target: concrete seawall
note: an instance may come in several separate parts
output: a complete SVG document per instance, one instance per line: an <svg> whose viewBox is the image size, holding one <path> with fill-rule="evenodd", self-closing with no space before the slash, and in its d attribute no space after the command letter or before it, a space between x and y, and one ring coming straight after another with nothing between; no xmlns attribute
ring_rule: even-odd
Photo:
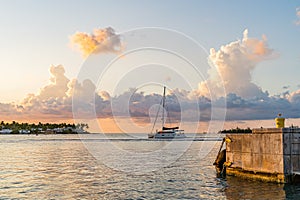
<svg viewBox="0 0 300 200"><path fill-rule="evenodd" d="M226 134L226 138L230 139L231 142L227 142L226 147L226 163L228 166L226 169L226 174L231 175L260 180L274 182L283 183L298 182L300 171L300 128L261 128L259 129L253 129L252 133L244 134Z"/></svg>

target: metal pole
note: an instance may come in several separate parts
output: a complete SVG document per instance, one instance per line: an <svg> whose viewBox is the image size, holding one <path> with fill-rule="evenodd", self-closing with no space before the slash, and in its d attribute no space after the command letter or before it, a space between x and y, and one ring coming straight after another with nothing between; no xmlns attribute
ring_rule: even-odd
<svg viewBox="0 0 300 200"><path fill-rule="evenodd" d="M163 98L163 106L162 119L162 127L164 127L164 119L165 105L165 92L166 88L164 85Z"/></svg>

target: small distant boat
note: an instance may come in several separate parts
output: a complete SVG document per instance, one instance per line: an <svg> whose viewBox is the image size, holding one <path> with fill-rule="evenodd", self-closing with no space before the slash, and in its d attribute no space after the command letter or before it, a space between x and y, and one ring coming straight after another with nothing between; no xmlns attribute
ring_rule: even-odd
<svg viewBox="0 0 300 200"><path fill-rule="evenodd" d="M185 138L184 130L179 129L179 127L178 126L174 127L166 127L165 124L165 99L166 87L164 87L162 102L163 111L162 112L162 126L161 130L158 130L154 133L152 133L148 134L148 138L161 139L166 139L181 138ZM156 122L158 115L158 113L155 120L155 121ZM154 123L153 128L155 125L155 123Z"/></svg>
<svg viewBox="0 0 300 200"><path fill-rule="evenodd" d="M0 129L0 134L8 134L12 133L12 130L10 129L2 129L1 131Z"/></svg>
<svg viewBox="0 0 300 200"><path fill-rule="evenodd" d="M30 130L24 129L22 129L18 131L20 132L18 133L23 134L30 134Z"/></svg>

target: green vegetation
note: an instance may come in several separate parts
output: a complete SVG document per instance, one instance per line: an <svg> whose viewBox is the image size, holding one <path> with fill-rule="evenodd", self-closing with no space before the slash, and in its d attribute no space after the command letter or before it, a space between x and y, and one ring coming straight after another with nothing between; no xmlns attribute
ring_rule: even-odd
<svg viewBox="0 0 300 200"><path fill-rule="evenodd" d="M238 127L234 129L229 129L227 130L225 129L221 131L218 132L220 133L252 133L252 129L249 128L249 127L245 129L242 129Z"/></svg>
<svg viewBox="0 0 300 200"><path fill-rule="evenodd" d="M74 123L70 124L71 123L43 123L39 122L38 124L32 123L21 123L14 121L10 123L2 121L1 120L0 127L0 131L6 129L11 130L11 134L26 133L30 134L28 133L36 134L40 133L53 134L59 133L63 134L80 133L87 132L84 130L89 128L88 124L80 123L75 125Z"/></svg>

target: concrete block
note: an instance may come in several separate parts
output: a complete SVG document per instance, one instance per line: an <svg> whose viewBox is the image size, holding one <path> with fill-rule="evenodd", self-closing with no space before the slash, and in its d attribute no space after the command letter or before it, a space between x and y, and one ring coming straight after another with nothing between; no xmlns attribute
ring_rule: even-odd
<svg viewBox="0 0 300 200"><path fill-rule="evenodd" d="M226 144L228 147L228 151L235 152L241 152L242 148L242 137L240 135L242 134L227 134L226 136L230 138L233 141L231 142Z"/></svg>
<svg viewBox="0 0 300 200"><path fill-rule="evenodd" d="M262 139L261 145L263 145L262 148L262 152L260 153L264 154L268 154L272 153L270 151L270 146L269 148L270 142L270 134L263 134Z"/></svg>
<svg viewBox="0 0 300 200"><path fill-rule="evenodd" d="M270 134L282 134L283 130L282 128L260 128L256 129L253 129L252 132L254 134L267 134L265 133Z"/></svg>
<svg viewBox="0 0 300 200"><path fill-rule="evenodd" d="M283 155L277 154L279 155L275 155L271 156L274 169L273 167L273 169L275 173L284 173L283 159Z"/></svg>
<svg viewBox="0 0 300 200"><path fill-rule="evenodd" d="M293 140L293 142L298 143L300 143L300 133L289 133L293 136L291 137Z"/></svg>
<svg viewBox="0 0 300 200"><path fill-rule="evenodd" d="M270 162L270 156L268 155L263 155L262 163L262 167L261 170L268 173L275 173L274 168L274 163Z"/></svg>
<svg viewBox="0 0 300 200"><path fill-rule="evenodd" d="M263 157L262 162L262 166L261 170L268 173L283 173L284 171L283 166L283 162L282 155L278 155L264 154Z"/></svg>
<svg viewBox="0 0 300 200"><path fill-rule="evenodd" d="M243 151L242 156L242 168L245 170L251 171L253 168L252 157L250 153L244 153Z"/></svg>
<svg viewBox="0 0 300 200"><path fill-rule="evenodd" d="M283 158L284 162L283 160L284 164L284 174L291 174L291 166L290 168L291 164L291 156L289 155L285 155L283 156L284 160Z"/></svg>
<svg viewBox="0 0 300 200"><path fill-rule="evenodd" d="M279 155L278 154L282 155L283 153L283 141L282 134L278 134L271 136L270 134L270 152L273 154Z"/></svg>
<svg viewBox="0 0 300 200"><path fill-rule="evenodd" d="M262 140L263 135L261 134L255 134L257 135L252 135L252 136L254 139L255 140L251 142L251 148L253 153L258 154L262 152L262 150L263 146L261 142Z"/></svg>
<svg viewBox="0 0 300 200"><path fill-rule="evenodd" d="M285 155L289 155L291 151L290 150L290 134L288 133L284 133L283 136L283 154Z"/></svg>
<svg viewBox="0 0 300 200"><path fill-rule="evenodd" d="M255 141L253 141L253 137L250 136L253 136L248 134L249 135L244 134L246 135L243 135L242 140L242 153L251 153L252 151L252 145L253 147L252 143Z"/></svg>
<svg viewBox="0 0 300 200"><path fill-rule="evenodd" d="M254 172L258 172L262 171L262 159L263 155L258 153L254 153L256 154L252 154L253 172L254 170Z"/></svg>
<svg viewBox="0 0 300 200"><path fill-rule="evenodd" d="M291 180L287 177L293 177L293 173L298 172L300 175L300 128L263 128L261 129L253 129L253 134L228 134L229 138L231 138L232 142L227 144L226 151L227 149L227 160L233 163L229 170L237 175L241 174L243 176L247 174L253 178L257 177L259 179L278 182L282 182Z"/></svg>
<svg viewBox="0 0 300 200"><path fill-rule="evenodd" d="M242 156L240 155L243 155L239 152L226 152L226 161L228 162L232 162L232 167L235 167L242 168Z"/></svg>
<svg viewBox="0 0 300 200"><path fill-rule="evenodd" d="M292 143L291 146L292 144L291 148L292 146L292 155L295 155L299 156L300 152L300 143Z"/></svg>
<svg viewBox="0 0 300 200"><path fill-rule="evenodd" d="M300 165L299 160L299 155L292 155L292 168L293 166L292 170L291 168L292 172L300 172L300 168L299 163Z"/></svg>
<svg viewBox="0 0 300 200"><path fill-rule="evenodd" d="M233 162L234 158L234 153L230 151L227 151L227 147L226 149L226 162Z"/></svg>
<svg viewBox="0 0 300 200"><path fill-rule="evenodd" d="M233 156L233 161L232 159L233 165L233 166L242 168L243 164L242 166L242 155L239 151L239 153L235 152Z"/></svg>

